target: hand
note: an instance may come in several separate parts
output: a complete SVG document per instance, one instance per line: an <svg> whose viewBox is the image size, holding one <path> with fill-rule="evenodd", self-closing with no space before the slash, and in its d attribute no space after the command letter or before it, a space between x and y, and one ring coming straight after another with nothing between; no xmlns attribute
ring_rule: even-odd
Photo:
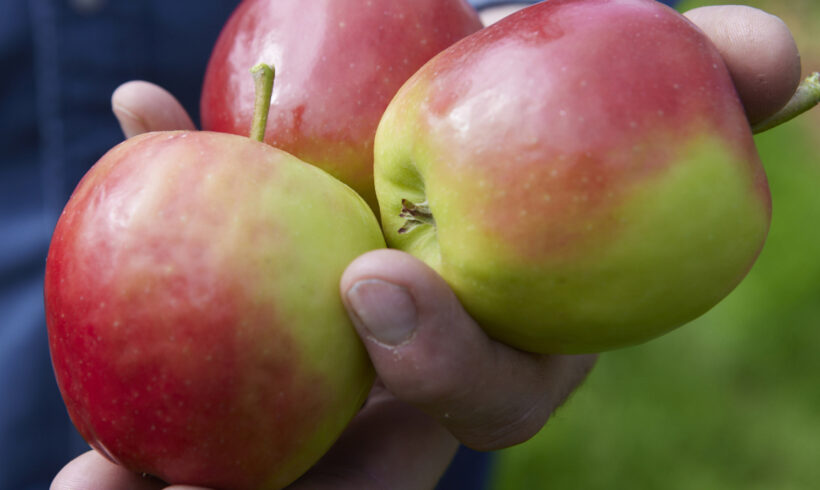
<svg viewBox="0 0 820 490"><path fill-rule="evenodd" d="M348 267L342 279L343 298L382 381L395 396L420 408L444 426L465 445L480 450L500 449L529 439L544 425L551 414L582 381L595 362L595 356L541 356L518 351L490 339L462 308L452 292L438 275L417 259L396 250L377 250L361 256ZM800 58L791 33L781 20L760 10L743 6L700 7L685 14L714 41L726 62L751 122L764 119L780 109L791 97L800 81Z"/></svg>
<svg viewBox="0 0 820 490"><path fill-rule="evenodd" d="M346 269L341 282L342 297L380 377L366 405L328 454L291 488L297 489L346 488L431 488L447 466L460 442L475 449L493 451L530 439L582 381L594 364L597 356L543 356L521 352L491 340L462 308L452 291L436 273L415 258L395 250L377 250L359 257ZM751 121L761 120L776 111L792 94L800 79L800 60L790 32L779 19L747 6L698 8L686 14L713 39L728 65ZM193 129L194 125L173 97L155 85L133 81L116 90L111 103L127 137L150 130ZM166 487L160 482L134 475L91 451L70 462L56 477L51 489L122 489L189 488L180 486Z"/></svg>

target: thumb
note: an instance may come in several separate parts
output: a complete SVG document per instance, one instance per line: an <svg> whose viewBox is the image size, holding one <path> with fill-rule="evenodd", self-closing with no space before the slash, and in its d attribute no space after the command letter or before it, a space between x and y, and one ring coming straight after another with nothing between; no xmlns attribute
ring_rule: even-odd
<svg viewBox="0 0 820 490"><path fill-rule="evenodd" d="M408 254L395 250L384 249L367 253L358 258L346 269L341 282L342 295L354 324L366 347L381 380L395 396L418 407L443 425L465 445L478 450L500 449L527 440L540 430L550 415L585 377L595 361L595 356L548 356L522 352L490 339L466 312L444 280L426 265Z"/></svg>
<svg viewBox="0 0 820 490"><path fill-rule="evenodd" d="M195 126L190 117L176 98L164 89L154 84L143 81L130 81L117 88L112 95L112 109L121 127L126 138L150 131L193 130Z"/></svg>

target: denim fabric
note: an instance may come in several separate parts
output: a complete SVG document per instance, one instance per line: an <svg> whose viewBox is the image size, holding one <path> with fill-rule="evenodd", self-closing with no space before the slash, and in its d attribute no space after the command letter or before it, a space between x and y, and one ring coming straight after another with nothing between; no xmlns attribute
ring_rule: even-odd
<svg viewBox="0 0 820 490"><path fill-rule="evenodd" d="M234 0L3 0L0 4L0 176L0 372L0 490L45 490L58 470L73 457L87 448L66 415L51 369L43 311L42 282L46 254L51 232L62 208L79 179L102 154L121 140L120 130L110 111L110 94L122 82L133 79L149 80L169 89L198 121L199 85L210 50L223 23L238 1ZM491 455L462 450L439 488L474 490L483 487ZM522 3L476 0L475 5Z"/></svg>

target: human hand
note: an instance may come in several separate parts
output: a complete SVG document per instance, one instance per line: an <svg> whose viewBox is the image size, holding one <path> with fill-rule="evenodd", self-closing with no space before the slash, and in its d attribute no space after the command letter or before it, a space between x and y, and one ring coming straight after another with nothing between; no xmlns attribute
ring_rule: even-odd
<svg viewBox="0 0 820 490"><path fill-rule="evenodd" d="M396 250L378 250L359 257L348 267L340 283L343 299L385 387L377 386L365 407L322 461L292 486L297 489L328 488L431 488L449 462L459 442L479 450L499 449L529 439L542 428L551 414L583 380L597 356L543 356L521 352L491 340L466 313L442 278L417 259ZM801 78L799 56L788 29L777 19L749 7L705 7L686 14L714 40L729 67L751 121L764 119L790 97ZM113 97L114 110L127 136L150 130L194 129L193 123L169 93L144 82L133 82L120 88ZM173 488L178 490L191 487L166 487L163 483L137 476L111 463L93 451L70 462L53 481L52 489L113 488L136 489ZM756 88L743 95L743 85ZM761 56L762 50L777 56Z"/></svg>

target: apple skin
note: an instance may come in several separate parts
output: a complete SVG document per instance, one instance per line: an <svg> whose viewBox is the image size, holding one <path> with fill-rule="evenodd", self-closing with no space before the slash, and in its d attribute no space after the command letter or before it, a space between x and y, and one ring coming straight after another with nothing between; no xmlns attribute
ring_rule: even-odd
<svg viewBox="0 0 820 490"><path fill-rule="evenodd" d="M352 187L377 211L377 205L373 188L373 138L382 113L401 85L430 58L458 40L483 28L475 10L463 0L310 0L245 0L240 4L224 27L212 53L205 76L201 104L202 129L246 135L252 121L254 85L247 75L248 67L263 62L274 66L277 72L265 141L327 171Z"/></svg>
<svg viewBox="0 0 820 490"><path fill-rule="evenodd" d="M649 0L550 0L521 11L447 49L424 66L401 89L382 118L375 141L375 183L387 245L414 253L429 264L447 280L467 309L492 337L523 350L541 353L574 353L603 351L646 341L698 317L724 298L746 275L763 246L771 218L771 201L767 182L744 112L724 64L710 41L690 22L670 8ZM417 226L403 234L402 199L416 205L427 202L434 224L416 218Z"/></svg>
<svg viewBox="0 0 820 490"><path fill-rule="evenodd" d="M327 450L365 400L374 377L371 364L349 320L338 293L338 283L345 266L362 252L385 246L373 211L355 192L326 173L264 143L229 134L198 132L157 132L133 137L110 150L82 179L59 218L49 250L45 281L46 316L54 371L69 414L84 438L98 451L133 471L154 475L168 482L236 489L280 489L302 474Z"/></svg>

